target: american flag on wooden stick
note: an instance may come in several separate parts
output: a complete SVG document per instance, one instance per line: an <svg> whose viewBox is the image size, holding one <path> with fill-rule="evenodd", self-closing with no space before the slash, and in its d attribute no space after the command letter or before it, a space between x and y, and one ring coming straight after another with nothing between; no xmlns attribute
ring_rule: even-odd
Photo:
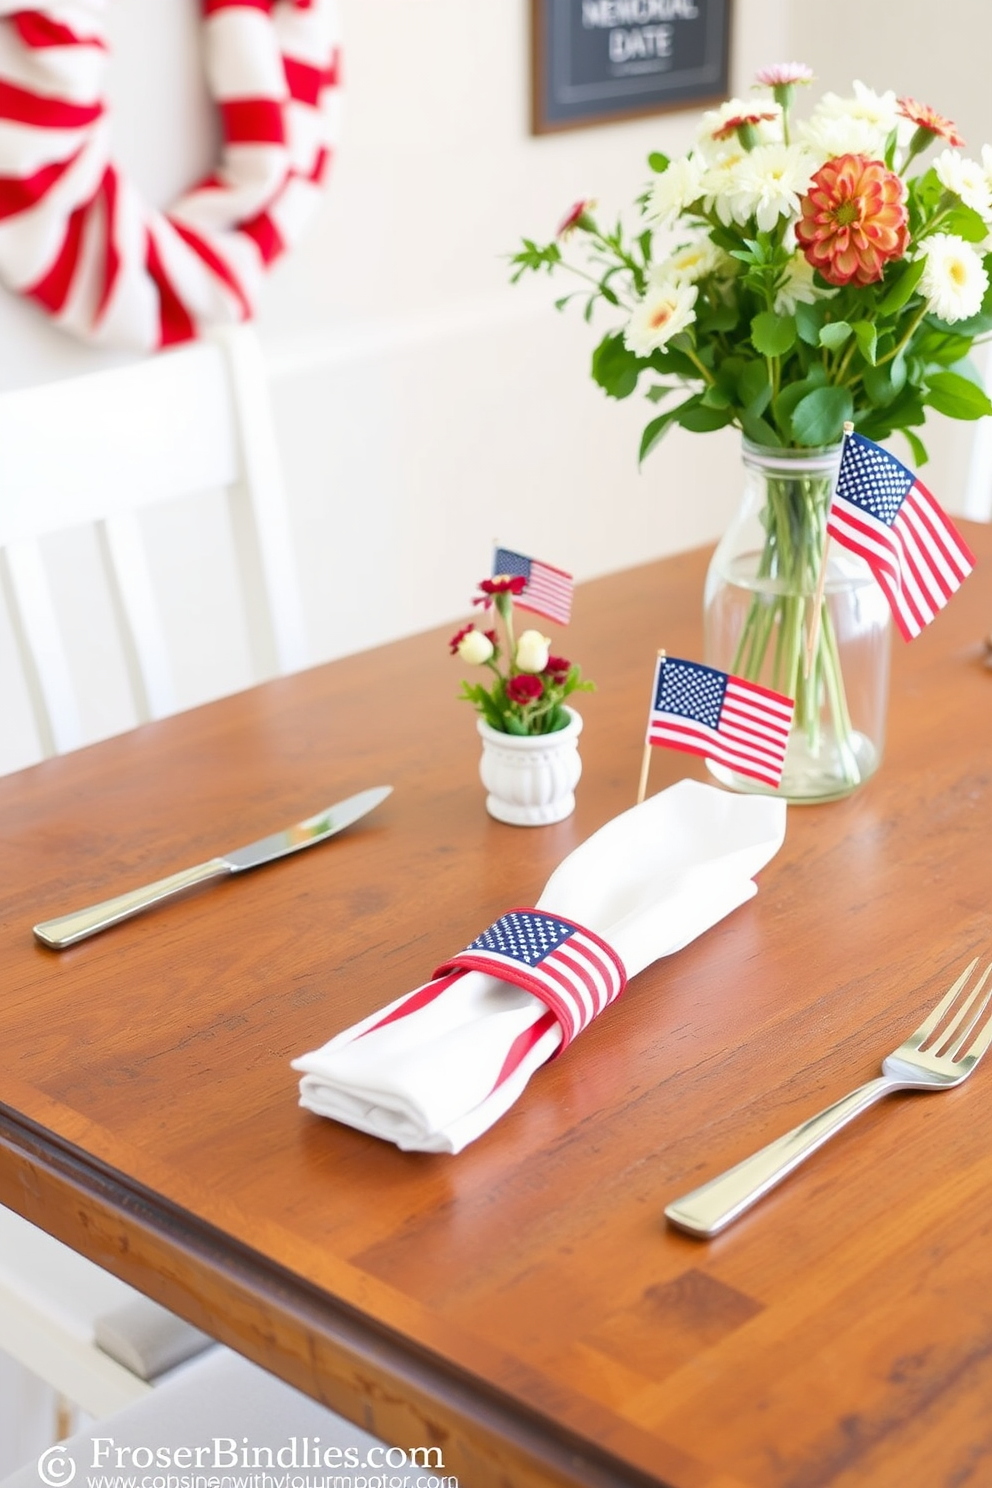
<svg viewBox="0 0 992 1488"><path fill-rule="evenodd" d="M697 754L776 787L781 779L795 701L770 689L704 665L666 655L658 657L646 743Z"/></svg>
<svg viewBox="0 0 992 1488"><path fill-rule="evenodd" d="M973 568L975 559L964 540L929 491L912 472L886 450L859 434L846 435L838 478L827 521L827 534L866 560L890 604L896 624L907 641L913 639L937 615Z"/></svg>
<svg viewBox="0 0 992 1488"><path fill-rule="evenodd" d="M560 569L505 548L496 547L493 564L493 577L504 575L523 577L527 585L515 602L518 607L543 616L564 625L569 621L574 587L572 575Z"/></svg>

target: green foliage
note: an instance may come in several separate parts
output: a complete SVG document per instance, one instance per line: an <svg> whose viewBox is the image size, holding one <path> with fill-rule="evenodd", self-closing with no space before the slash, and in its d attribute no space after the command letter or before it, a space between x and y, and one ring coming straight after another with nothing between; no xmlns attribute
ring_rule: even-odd
<svg viewBox="0 0 992 1488"><path fill-rule="evenodd" d="M672 244L663 249L650 210L652 184L639 201L644 219L634 232L599 227L589 202L558 240L542 246L526 238L512 260L514 282L527 272L575 272L584 283L576 292L588 320L602 307L615 314L592 353L592 378L608 397L621 400L640 390L656 407L642 434L638 458L643 460L674 426L701 433L733 425L756 443L776 447L816 447L839 441L846 421L875 441L902 432L920 464L927 454L917 432L930 410L954 419L973 420L992 414L992 405L967 359L976 341L992 334L992 252L987 252L992 217L965 203L928 167L911 177L909 167L927 141L900 146L895 129L878 148L890 170L902 173L908 230L905 247L870 284L830 284L807 266L793 236L794 217L740 221L719 211L716 197L701 195L681 210ZM948 234L976 253L991 283L978 314L950 324L937 317L923 290L928 237ZM685 283L666 271L686 245L708 250L703 269L691 276L696 300L669 339L629 335L632 318L659 284ZM654 152L647 161L656 182L674 167L665 154ZM585 250L580 264L573 263L569 248ZM752 145L739 133L744 151Z"/></svg>

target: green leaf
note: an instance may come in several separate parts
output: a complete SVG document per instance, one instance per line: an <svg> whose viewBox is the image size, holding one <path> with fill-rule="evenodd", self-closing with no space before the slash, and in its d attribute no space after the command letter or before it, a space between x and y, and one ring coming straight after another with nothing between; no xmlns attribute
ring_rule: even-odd
<svg viewBox="0 0 992 1488"><path fill-rule="evenodd" d="M772 391L767 368L764 362L752 361L745 364L740 373L738 380L739 397L742 404L757 414L762 413L769 403Z"/></svg>
<svg viewBox="0 0 992 1488"><path fill-rule="evenodd" d="M899 310L908 302L915 290L925 269L925 256L909 262L904 261L893 271L889 287L877 307L878 316L885 316Z"/></svg>
<svg viewBox="0 0 992 1488"><path fill-rule="evenodd" d="M732 400L723 387L716 385L709 385L702 395L702 404L707 407L724 409L731 406Z"/></svg>
<svg viewBox="0 0 992 1488"><path fill-rule="evenodd" d="M688 401L679 406L677 413L677 422L689 432L709 432L725 427L732 422L734 416L732 410L709 407L701 399Z"/></svg>
<svg viewBox="0 0 992 1488"><path fill-rule="evenodd" d="M913 457L914 463L917 467L928 462L928 452L920 439L909 428L904 428L899 431L909 444Z"/></svg>
<svg viewBox="0 0 992 1488"><path fill-rule="evenodd" d="M723 303L711 309L705 309L700 314L697 321L699 333L704 336L710 333L719 333L733 330L738 324L740 316L737 305Z"/></svg>
<svg viewBox="0 0 992 1488"><path fill-rule="evenodd" d="M649 153L648 160L648 164L653 173L662 174L668 169L671 160L664 153L657 151Z"/></svg>
<svg viewBox="0 0 992 1488"><path fill-rule="evenodd" d="M818 363L812 367L808 376L800 381L786 385L775 400L774 413L776 424L785 434L791 434L791 418L796 407L802 399L817 388L825 385L827 380L826 370Z"/></svg>
<svg viewBox="0 0 992 1488"><path fill-rule="evenodd" d="M862 357L872 367L876 361L878 336L876 326L869 321L858 321L853 324L853 328Z"/></svg>
<svg viewBox="0 0 992 1488"><path fill-rule="evenodd" d="M778 357L786 354L795 343L797 336L797 327L795 318L791 316L778 316L771 312L765 311L755 316L751 321L750 330L751 341L757 351L762 355L768 357Z"/></svg>
<svg viewBox="0 0 992 1488"><path fill-rule="evenodd" d="M642 464L644 460L662 439L674 422L678 409L674 408L668 410L649 422L643 431L640 443L638 458L638 465Z"/></svg>
<svg viewBox="0 0 992 1488"><path fill-rule="evenodd" d="M984 390L969 379L955 372L947 371L933 374L928 377L925 401L939 412L953 418L971 420L992 414L992 404Z"/></svg>
<svg viewBox="0 0 992 1488"><path fill-rule="evenodd" d="M628 397L636 388L642 365L641 361L625 345L622 334L613 333L606 336L594 351L592 359L592 375L594 380L611 398L622 399Z"/></svg>
<svg viewBox="0 0 992 1488"><path fill-rule="evenodd" d="M821 300L813 304L800 303L796 305L795 313L798 335L803 342L814 347L819 346L820 331L825 322L829 307L827 302Z"/></svg>
<svg viewBox="0 0 992 1488"><path fill-rule="evenodd" d="M940 231L957 235L971 243L982 243L988 234L988 226L979 213L963 203L959 203L940 222Z"/></svg>
<svg viewBox="0 0 992 1488"><path fill-rule="evenodd" d="M741 428L746 437L753 443L759 445L778 448L783 447L783 441L777 432L767 420L755 414L749 409L745 409L740 416Z"/></svg>
<svg viewBox="0 0 992 1488"><path fill-rule="evenodd" d="M851 419L853 411L853 402L850 392L845 388L829 386L819 388L808 394L797 404L792 416L792 431L797 443L808 446L825 446L838 442L842 438L844 422Z"/></svg>
<svg viewBox="0 0 992 1488"><path fill-rule="evenodd" d="M821 329L819 335L819 341L821 345L829 349L835 349L843 345L853 335L853 328L846 320L827 322Z"/></svg>

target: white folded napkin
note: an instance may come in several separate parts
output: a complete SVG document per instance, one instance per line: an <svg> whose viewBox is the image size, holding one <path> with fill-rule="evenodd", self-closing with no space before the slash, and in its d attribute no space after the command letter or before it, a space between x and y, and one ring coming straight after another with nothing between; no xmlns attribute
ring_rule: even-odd
<svg viewBox="0 0 992 1488"><path fill-rule="evenodd" d="M292 1063L301 1072L300 1103L309 1110L393 1142L402 1149L456 1153L487 1130L519 1097L533 1072L556 1052L562 1040L562 1029L535 994L483 972L472 970L440 978L406 994ZM770 797L738 795L686 779L613 819L564 859L552 875L535 908L574 921L604 939L621 957L629 979L660 957L677 952L757 892L752 876L774 856L785 838L786 803Z"/></svg>

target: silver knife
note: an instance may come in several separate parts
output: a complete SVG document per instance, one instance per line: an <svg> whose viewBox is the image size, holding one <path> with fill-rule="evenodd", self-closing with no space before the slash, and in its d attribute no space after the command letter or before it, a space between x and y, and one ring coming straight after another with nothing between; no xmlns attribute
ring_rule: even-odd
<svg viewBox="0 0 992 1488"><path fill-rule="evenodd" d="M347 827L380 804L392 791L392 786L382 786L361 792L277 833L150 884L64 916L41 922L33 927L35 937L50 948L60 950L132 916L161 901L204 881L259 866L324 840Z"/></svg>

